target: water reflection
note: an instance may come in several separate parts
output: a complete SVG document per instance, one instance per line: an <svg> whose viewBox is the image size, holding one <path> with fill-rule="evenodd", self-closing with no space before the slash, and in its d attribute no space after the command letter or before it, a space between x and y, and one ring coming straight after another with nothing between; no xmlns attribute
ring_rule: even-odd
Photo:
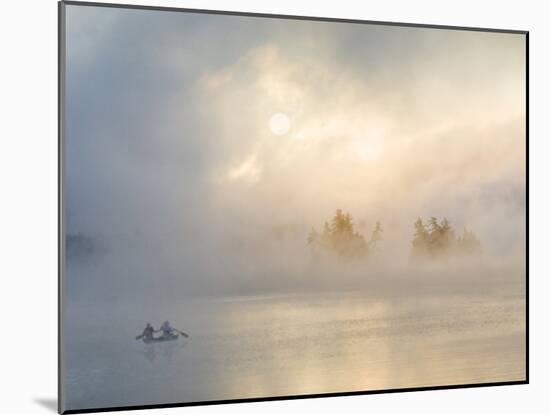
<svg viewBox="0 0 550 415"><path fill-rule="evenodd" d="M424 297L383 301L354 294L263 297L241 299L203 300L166 306L158 312L172 316L197 316L181 323L192 339L146 345L132 340L136 328L128 328L123 315L118 326L113 319L107 323L98 318L91 319L87 327L79 327L69 333L67 385L68 408L102 406L142 405L166 402L182 402L382 389L520 380L525 378L525 302L521 296L478 297L468 296ZM112 336L104 335L111 328Z"/></svg>
<svg viewBox="0 0 550 415"><path fill-rule="evenodd" d="M184 348L188 342L188 340L182 337L175 341L170 341L168 342L143 344L142 348L139 353L144 356L146 360L153 363L156 359L160 358L170 362L174 361L175 355L179 350Z"/></svg>

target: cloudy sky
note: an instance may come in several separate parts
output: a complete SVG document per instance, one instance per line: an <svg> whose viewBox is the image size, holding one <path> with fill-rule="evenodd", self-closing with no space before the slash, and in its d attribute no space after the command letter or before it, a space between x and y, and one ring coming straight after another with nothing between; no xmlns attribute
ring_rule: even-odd
<svg viewBox="0 0 550 415"><path fill-rule="evenodd" d="M113 246L154 249L178 246L172 255L184 260L261 234L281 225L302 229L321 226L339 207L351 213L358 228L367 234L377 219L382 221L388 248L406 257L416 217L447 216L456 228L473 227L487 251L501 256L525 250L525 36L512 34L228 16L76 6L67 6L66 93L66 220L68 232L91 235Z"/></svg>

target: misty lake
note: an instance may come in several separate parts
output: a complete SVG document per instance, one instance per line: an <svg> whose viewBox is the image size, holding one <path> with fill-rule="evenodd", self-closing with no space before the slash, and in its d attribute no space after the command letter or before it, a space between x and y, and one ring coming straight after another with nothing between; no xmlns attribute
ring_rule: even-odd
<svg viewBox="0 0 550 415"><path fill-rule="evenodd" d="M67 313L82 314L78 327L68 327L65 332L67 357L65 377L67 409L187 402L322 393L521 380L525 378L525 303L521 287L494 295L456 295L411 297L380 300L360 293L260 296L194 299L158 308L148 305L134 307L137 311L125 317L122 306L92 308L69 306ZM157 328L166 317L176 327L190 334L187 340L147 345L134 339L148 320Z"/></svg>

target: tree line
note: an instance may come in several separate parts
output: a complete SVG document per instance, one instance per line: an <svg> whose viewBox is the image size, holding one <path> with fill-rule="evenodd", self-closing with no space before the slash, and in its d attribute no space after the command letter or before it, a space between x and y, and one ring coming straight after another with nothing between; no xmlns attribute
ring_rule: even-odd
<svg viewBox="0 0 550 415"><path fill-rule="evenodd" d="M307 241L310 246L317 251L331 252L342 258L359 258L371 255L376 251L378 244L382 239L382 235L383 231L380 222L377 222L371 234L369 240L354 229L353 219L349 213L345 213L341 210L337 209L335 214L331 221L324 223L323 231L320 233L313 227L308 236Z"/></svg>
<svg viewBox="0 0 550 415"><path fill-rule="evenodd" d="M446 217L440 223L436 217L431 217L426 226L421 217L417 219L414 225L415 230L412 245L411 258L415 260L421 259L446 257L452 255L469 255L479 253L481 249L481 244L474 232L464 227L462 234L457 234Z"/></svg>
<svg viewBox="0 0 550 415"><path fill-rule="evenodd" d="M375 255L381 245L383 231L381 223L377 221L368 238L356 231L351 214L337 209L332 219L324 223L322 232L318 232L315 228L312 228L307 238L308 245L317 253L330 253L342 259L364 258ZM441 258L452 255L469 255L479 253L482 247L479 240L473 231L464 228L461 234L457 234L446 217L440 223L436 217L431 217L426 225L420 217L414 224L414 232L411 247L411 260L420 260Z"/></svg>

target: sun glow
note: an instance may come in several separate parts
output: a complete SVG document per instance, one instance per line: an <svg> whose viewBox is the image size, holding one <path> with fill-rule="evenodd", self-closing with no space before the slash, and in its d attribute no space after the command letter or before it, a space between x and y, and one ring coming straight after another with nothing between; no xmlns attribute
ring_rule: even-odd
<svg viewBox="0 0 550 415"><path fill-rule="evenodd" d="M283 113L276 113L271 116L269 123L269 127L272 133L278 136L281 136L289 132L291 126L289 117Z"/></svg>

